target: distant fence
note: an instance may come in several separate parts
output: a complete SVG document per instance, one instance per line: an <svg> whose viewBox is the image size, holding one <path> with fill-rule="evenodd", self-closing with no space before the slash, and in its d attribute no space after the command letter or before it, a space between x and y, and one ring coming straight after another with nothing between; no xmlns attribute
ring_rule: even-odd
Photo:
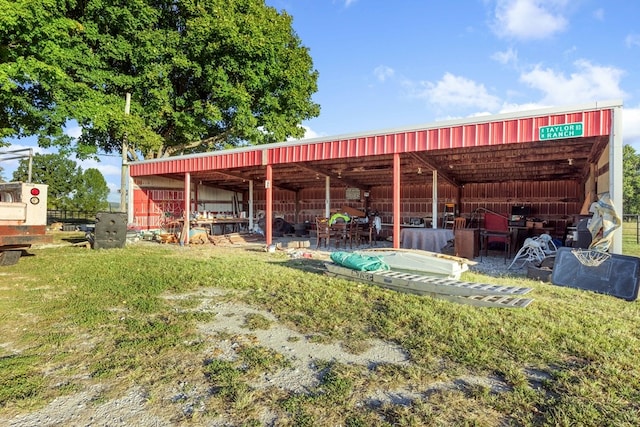
<svg viewBox="0 0 640 427"><path fill-rule="evenodd" d="M92 212L75 210L63 210L65 209L55 210L49 209L47 212L47 224L60 223L73 225L90 224L95 224L96 218L96 213ZM112 203L110 203L108 207L99 212L119 212L119 205Z"/></svg>
<svg viewBox="0 0 640 427"><path fill-rule="evenodd" d="M630 215L632 214L626 214L624 215L623 216L623 222L628 222L636 224L634 228L635 232L635 239L637 244L640 244L640 215L636 214Z"/></svg>
<svg viewBox="0 0 640 427"><path fill-rule="evenodd" d="M92 213L84 211L58 210L47 210L47 223L50 224L58 222L69 224L74 224L95 223L95 213Z"/></svg>

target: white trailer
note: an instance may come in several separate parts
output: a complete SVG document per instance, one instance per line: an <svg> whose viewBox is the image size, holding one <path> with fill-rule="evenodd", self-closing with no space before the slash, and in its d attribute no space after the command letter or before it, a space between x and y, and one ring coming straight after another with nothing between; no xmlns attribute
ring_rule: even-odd
<svg viewBox="0 0 640 427"><path fill-rule="evenodd" d="M28 249L34 244L51 243L51 236L46 235L47 215L47 185L18 182L10 183L0 183L0 265L11 265L17 263L24 249Z"/></svg>

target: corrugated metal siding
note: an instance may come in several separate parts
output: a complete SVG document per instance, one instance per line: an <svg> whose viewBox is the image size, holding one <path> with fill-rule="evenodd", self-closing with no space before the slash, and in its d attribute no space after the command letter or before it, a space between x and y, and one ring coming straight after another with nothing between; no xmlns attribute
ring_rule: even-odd
<svg viewBox="0 0 640 427"><path fill-rule="evenodd" d="M543 126L577 122L584 122L584 137L608 135L611 125L612 110L601 110L549 115L481 123L475 123L418 130L410 130L390 133L316 142L306 144L262 146L256 149L230 153L218 152L198 157L172 158L160 161L130 165L130 176L137 176L192 172L203 170L212 170L238 167L257 166L262 164L262 153L266 149L266 159L271 165L293 162L303 162L375 155L432 150L510 144L531 142L537 140L539 127Z"/></svg>
<svg viewBox="0 0 640 427"><path fill-rule="evenodd" d="M243 167L258 166L262 164L262 148L254 150L229 153L217 152L210 155L195 157L169 158L165 160L160 160L149 163L131 164L129 168L129 174L133 177L137 176L156 175L176 173L182 174L188 172L193 172L205 170L212 170L239 167Z"/></svg>
<svg viewBox="0 0 640 427"><path fill-rule="evenodd" d="M152 229L159 228L162 222L171 217L181 217L184 210L184 191L169 189L134 189L134 203L133 208L135 213L134 220L136 226L146 229Z"/></svg>

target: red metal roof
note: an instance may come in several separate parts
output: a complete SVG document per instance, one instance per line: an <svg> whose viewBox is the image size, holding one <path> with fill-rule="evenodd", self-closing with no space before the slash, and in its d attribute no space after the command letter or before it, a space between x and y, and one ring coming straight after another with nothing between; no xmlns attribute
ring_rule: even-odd
<svg viewBox="0 0 640 427"><path fill-rule="evenodd" d="M555 110L549 113L533 112L529 116L524 113L509 114L438 123L421 127L400 129L343 136L311 139L186 156L131 163L128 171L132 177L218 170L304 162L386 155L397 153L426 152L436 150L454 149L527 143L537 141L539 128L543 126L582 122L584 129L583 138L610 135L612 123L612 110L610 105L599 109L597 105L590 110L562 112Z"/></svg>

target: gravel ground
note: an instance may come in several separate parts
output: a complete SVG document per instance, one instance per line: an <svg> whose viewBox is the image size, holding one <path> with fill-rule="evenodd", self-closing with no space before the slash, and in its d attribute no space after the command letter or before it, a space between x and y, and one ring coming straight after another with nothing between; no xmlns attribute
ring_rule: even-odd
<svg viewBox="0 0 640 427"><path fill-rule="evenodd" d="M525 277L527 274L527 270L526 266L522 266L521 263L516 263L510 270L508 268L512 261L511 257L505 261L504 256L500 255L497 256L493 255L486 257L479 257L474 260L478 264L470 266L470 270L485 274L492 276L520 276Z"/></svg>

